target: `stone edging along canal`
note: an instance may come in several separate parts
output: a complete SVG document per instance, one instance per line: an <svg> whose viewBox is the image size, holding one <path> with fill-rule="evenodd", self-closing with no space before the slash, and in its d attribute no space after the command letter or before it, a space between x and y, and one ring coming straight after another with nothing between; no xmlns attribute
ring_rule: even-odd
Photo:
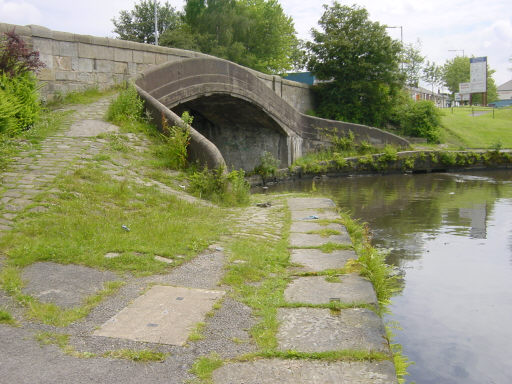
<svg viewBox="0 0 512 384"><path fill-rule="evenodd" d="M479 170L488 169L503 169L512 168L512 152L505 150L444 151L430 150L407 151L392 153L369 154L355 157L339 158L335 160L314 162L305 166L296 166L292 168L280 170L271 181L283 181L304 178L311 178L319 176L335 177L340 176L372 174L421 173ZM254 176L248 179L252 185L261 184L261 177Z"/></svg>
<svg viewBox="0 0 512 384"><path fill-rule="evenodd" d="M386 384L397 383L393 357L382 319L376 312L379 306L376 294L371 282L357 273L328 274L329 271L343 270L348 262L358 257L351 246L352 242L345 226L339 223L341 218L332 200L324 198L289 198L287 202L291 215L289 245L291 249L291 280L284 292L285 305L278 309L277 351L284 355L294 354L295 358L281 358L279 354L269 359L227 363L213 373L213 382L218 383L242 383L247 384L294 383L375 383ZM328 245L338 245L333 252L324 252L321 247ZM331 359L343 353L349 359ZM368 358L355 358L363 355Z"/></svg>

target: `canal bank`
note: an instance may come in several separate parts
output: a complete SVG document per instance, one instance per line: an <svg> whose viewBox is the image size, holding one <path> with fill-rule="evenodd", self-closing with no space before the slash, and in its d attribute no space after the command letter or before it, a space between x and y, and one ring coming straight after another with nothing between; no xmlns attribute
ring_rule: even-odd
<svg viewBox="0 0 512 384"><path fill-rule="evenodd" d="M373 246L388 253L387 262L395 267L404 283L391 299L390 314L384 316L387 322L397 321L402 328L394 331L396 341L402 345L404 352L415 364L408 368L410 382L423 383L511 383L512 367L508 358L512 353L509 341L512 337L508 324L512 311L512 303L509 296L512 286L512 170L486 170L467 172L372 176L368 175L337 179L299 180L289 184L283 183L268 188L273 192L310 192L314 188L318 194L331 198L338 206L350 209L351 216L369 225Z"/></svg>

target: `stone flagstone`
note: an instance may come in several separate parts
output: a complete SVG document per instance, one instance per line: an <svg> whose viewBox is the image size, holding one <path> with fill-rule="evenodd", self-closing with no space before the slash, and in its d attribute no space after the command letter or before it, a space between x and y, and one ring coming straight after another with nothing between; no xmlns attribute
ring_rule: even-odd
<svg viewBox="0 0 512 384"><path fill-rule="evenodd" d="M278 349L283 351L292 350L303 352L322 352L348 349L353 350L371 351L385 353L389 353L389 348L385 336L385 331L382 321L379 316L369 309L361 308L344 309L336 313L328 309L318 308L304 308L278 308L278 320L280 324L277 336L278 342Z"/></svg>
<svg viewBox="0 0 512 384"><path fill-rule="evenodd" d="M154 286L147 292L102 325L100 329L94 332L94 336L102 336L140 341L183 346L187 340L190 332L194 329L197 323L204 321L207 312L211 310L214 303L224 295L225 291L220 291L167 286Z"/></svg>
<svg viewBox="0 0 512 384"><path fill-rule="evenodd" d="M317 276L301 277L294 280L289 284L284 293L285 300L292 303L296 302L312 304L327 304L331 301L337 301L348 304L353 303L377 304L377 299L372 285L369 280L356 274L339 275L338 277L342 282L330 282L326 281L326 276Z"/></svg>
<svg viewBox="0 0 512 384"><path fill-rule="evenodd" d="M288 206L290 210L298 210L313 209L334 208L335 206L334 202L330 199L326 198L311 198L288 198Z"/></svg>
<svg viewBox="0 0 512 384"><path fill-rule="evenodd" d="M213 383L218 384L336 384L397 384L394 366L391 361L369 362L335 362L300 360L283 360L273 359L271 360L260 360L244 363L233 363L225 365L213 372Z"/></svg>
<svg viewBox="0 0 512 384"><path fill-rule="evenodd" d="M291 252L291 262L297 264L302 265L305 271L310 272L318 272L330 269L339 269L343 268L349 259L357 259L357 256L354 250L337 250L330 253L325 253L318 249L293 249Z"/></svg>
<svg viewBox="0 0 512 384"><path fill-rule="evenodd" d="M324 237L318 234L292 233L290 233L289 241L291 247L311 247L320 246L328 243L347 244L351 244L350 239L344 236L339 235L335 235Z"/></svg>
<svg viewBox="0 0 512 384"><path fill-rule="evenodd" d="M66 265L50 262L37 262L25 268L22 273L22 279L27 282L23 292L33 296L42 302L53 303L59 306L67 308L82 305L84 299L89 296L102 289L105 282L119 280L118 276L114 273L106 271L101 271L88 267L70 264Z"/></svg>

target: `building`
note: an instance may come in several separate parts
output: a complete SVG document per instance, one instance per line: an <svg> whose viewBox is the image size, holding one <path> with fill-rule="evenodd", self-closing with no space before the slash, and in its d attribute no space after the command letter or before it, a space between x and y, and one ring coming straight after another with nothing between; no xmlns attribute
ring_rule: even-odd
<svg viewBox="0 0 512 384"><path fill-rule="evenodd" d="M406 87L412 99L416 101L425 100L429 100L434 102L437 107L444 108L449 106L449 102L450 98L449 95L438 92L438 93L432 92L432 91L422 87Z"/></svg>
<svg viewBox="0 0 512 384"><path fill-rule="evenodd" d="M509 81L497 87L497 92L498 100L505 100L512 99L512 80L509 80Z"/></svg>

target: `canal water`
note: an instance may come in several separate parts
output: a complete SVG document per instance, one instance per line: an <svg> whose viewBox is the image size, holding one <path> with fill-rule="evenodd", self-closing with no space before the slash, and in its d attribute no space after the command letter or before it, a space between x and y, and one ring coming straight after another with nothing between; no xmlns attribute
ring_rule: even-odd
<svg viewBox="0 0 512 384"><path fill-rule="evenodd" d="M361 176L313 182L309 180L277 185L272 191L316 191L333 199L340 207L351 212L352 216L368 223L372 233L374 246L388 250L388 262L396 267L403 277L403 287L393 298L386 321L399 323L402 330L395 330L395 342L402 344L404 353L416 364L409 367L407 381L419 384L447 384L456 383L473 384L496 383L503 384L512 383L512 171L488 171L469 173L445 173L413 175Z"/></svg>

